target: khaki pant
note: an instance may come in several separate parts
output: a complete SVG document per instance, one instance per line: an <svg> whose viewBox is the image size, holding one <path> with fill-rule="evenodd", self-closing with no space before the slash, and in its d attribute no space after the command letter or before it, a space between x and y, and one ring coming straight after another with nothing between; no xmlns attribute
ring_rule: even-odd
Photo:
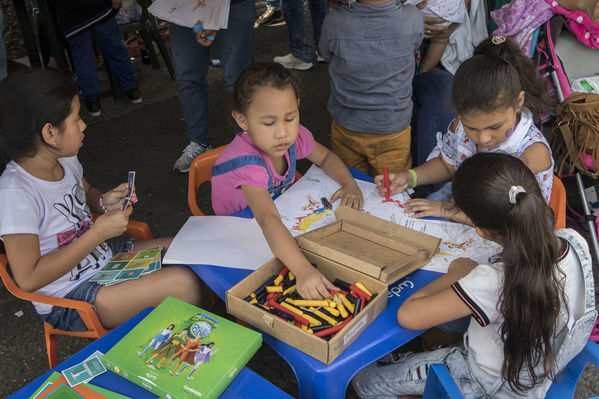
<svg viewBox="0 0 599 399"><path fill-rule="evenodd" d="M388 166L390 172L399 172L411 168L411 127L409 126L402 131L390 134L374 134L354 132L344 128L333 121L331 128L331 150L338 155L348 167L352 167L372 176L383 174L383 166Z"/></svg>

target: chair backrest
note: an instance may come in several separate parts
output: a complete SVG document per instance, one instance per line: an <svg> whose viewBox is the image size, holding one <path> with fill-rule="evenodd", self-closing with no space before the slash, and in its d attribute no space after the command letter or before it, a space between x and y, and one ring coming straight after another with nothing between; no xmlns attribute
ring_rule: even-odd
<svg viewBox="0 0 599 399"><path fill-rule="evenodd" d="M204 216L205 214L199 209L197 201L197 191L203 182L210 182L212 169L219 155L227 147L224 145L203 153L196 157L192 163L189 170L188 187L188 203L191 213L195 216ZM296 181L303 176L296 170L294 181Z"/></svg>
<svg viewBox="0 0 599 399"><path fill-rule="evenodd" d="M211 181L211 176L212 168L221 152L227 147L224 145L203 153L196 157L192 163L189 170L188 191L188 203L191 213L195 216L202 216L206 215L199 209L197 202L197 191L202 183Z"/></svg>
<svg viewBox="0 0 599 399"><path fill-rule="evenodd" d="M553 175L553 185L549 205L552 209L555 215L555 229L557 230L562 229L566 227L566 192L563 184L557 176Z"/></svg>

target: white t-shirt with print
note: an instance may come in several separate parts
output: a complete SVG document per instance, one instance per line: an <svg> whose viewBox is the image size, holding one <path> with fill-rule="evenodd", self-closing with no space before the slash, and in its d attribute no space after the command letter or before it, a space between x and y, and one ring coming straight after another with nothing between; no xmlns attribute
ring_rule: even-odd
<svg viewBox="0 0 599 399"><path fill-rule="evenodd" d="M92 227L90 210L86 203L85 194L82 183L83 171L77 156L58 159L64 170L64 177L59 181L51 182L34 177L13 161L8 162L5 170L0 177L0 236L11 234L33 234L39 236L40 254L44 256L68 245ZM60 278L36 291L36 293L57 297L63 297L85 280L91 277L111 259L113 253L106 243L102 243L76 266ZM34 303L38 314L48 314L52 309L51 305Z"/></svg>
<svg viewBox="0 0 599 399"><path fill-rule="evenodd" d="M467 341L467 346L476 363L482 370L491 375L500 377L504 356L500 330L503 320L502 316L499 312L500 305L499 300L500 292L503 285L503 263L496 263L491 265L479 265L452 286L457 294L472 311L472 316L468 330ZM565 276L564 289L569 316L568 321L560 319L556 331L560 331L565 325L570 329L574 322L583 316L585 308L585 285L582 267L571 245L566 240L558 264ZM584 248L588 248L584 239L575 231L568 228L568 232L576 237ZM522 375L522 381L529 383L527 376ZM554 348L556 353L560 348ZM560 236L559 230L555 235Z"/></svg>

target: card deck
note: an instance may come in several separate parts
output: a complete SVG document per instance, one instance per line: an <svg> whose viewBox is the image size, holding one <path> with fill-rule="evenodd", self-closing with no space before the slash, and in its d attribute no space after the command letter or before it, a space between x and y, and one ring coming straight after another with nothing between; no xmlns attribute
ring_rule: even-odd
<svg viewBox="0 0 599 399"><path fill-rule="evenodd" d="M123 210L127 209L130 203L132 194L133 194L133 190L135 179L135 171L129 171L128 174L128 189L126 197L123 203Z"/></svg>

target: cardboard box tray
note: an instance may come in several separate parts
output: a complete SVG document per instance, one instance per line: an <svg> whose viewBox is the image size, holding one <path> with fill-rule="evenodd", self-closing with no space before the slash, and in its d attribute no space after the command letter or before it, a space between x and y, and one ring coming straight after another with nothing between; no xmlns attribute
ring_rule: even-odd
<svg viewBox="0 0 599 399"><path fill-rule="evenodd" d="M369 290L377 295L365 308L329 341L324 340L297 327L248 303L244 299L271 277L279 273L283 267L283 263L275 257L226 292L227 312L286 343L327 364L332 363L378 315L386 308L388 284L392 283L426 263L434 255L440 243L440 239L421 233L346 207L340 207L336 212L337 222L305 234L296 238L300 249L310 263L316 264L319 270L332 282L337 278L351 283L360 282Z"/></svg>

